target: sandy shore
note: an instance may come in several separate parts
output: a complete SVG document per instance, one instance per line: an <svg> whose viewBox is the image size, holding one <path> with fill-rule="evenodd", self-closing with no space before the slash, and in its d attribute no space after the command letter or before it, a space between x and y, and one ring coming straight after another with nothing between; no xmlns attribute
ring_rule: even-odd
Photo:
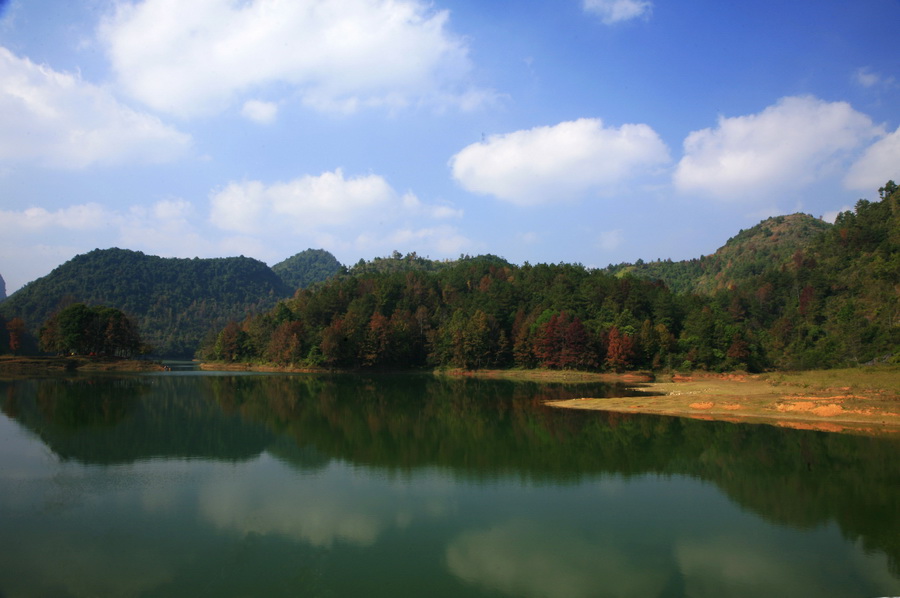
<svg viewBox="0 0 900 598"><path fill-rule="evenodd" d="M781 380L768 376L732 375L676 376L666 381L644 383L635 385L645 395L636 397L586 398L548 402L553 407L666 415L709 420L769 424L786 427L834 432L877 433L900 433L900 397L893 389L893 382L900 373L889 374L892 379L885 387L832 386L804 381Z"/></svg>

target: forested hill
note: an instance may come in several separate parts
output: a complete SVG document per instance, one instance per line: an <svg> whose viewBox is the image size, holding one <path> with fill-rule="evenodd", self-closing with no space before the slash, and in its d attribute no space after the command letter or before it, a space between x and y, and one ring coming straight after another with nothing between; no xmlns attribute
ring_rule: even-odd
<svg viewBox="0 0 900 598"><path fill-rule="evenodd" d="M539 367L564 369L695 368L719 370L780 368L803 369L900 360L900 190L891 182L882 189L880 202L859 201L854 211L840 214L834 226L823 226L810 217L798 215L772 219L734 237L718 255L708 278L717 290L708 294L677 293L661 282L569 264L513 265L493 256L458 259L433 270L425 267L398 269L403 256L395 256L380 269L366 263L315 288L301 291L269 312L230 323L203 349L206 356L227 361L263 361L283 364L370 367L449 366L467 368L494 367Z"/></svg>
<svg viewBox="0 0 900 598"><path fill-rule="evenodd" d="M450 260L441 261L433 260L419 256L414 252L403 255L395 250L390 257L376 257L368 261L361 259L349 269L349 274L355 276L366 274L384 274L394 272L418 271L429 272L435 272L455 263ZM507 263L503 259L492 256L484 256L501 261Z"/></svg>
<svg viewBox="0 0 900 598"><path fill-rule="evenodd" d="M272 270L278 275L287 286L295 290L309 287L315 283L322 282L334 275L343 271L343 265L329 252L322 249L308 249L272 266Z"/></svg>
<svg viewBox="0 0 900 598"><path fill-rule="evenodd" d="M120 309L135 320L144 341L154 347L156 354L171 356L192 356L205 334L222 326L228 321L271 308L279 300L290 296L293 292L265 263L246 257L203 259L160 258L133 251L114 248L79 255L55 269L49 274L28 284L0 304L0 315L6 319L20 316L34 335L51 314L68 304L79 302L105 305Z"/></svg>
<svg viewBox="0 0 900 598"><path fill-rule="evenodd" d="M0 275L0 301L3 301L6 297L6 287L4 279Z"/></svg>
<svg viewBox="0 0 900 598"><path fill-rule="evenodd" d="M797 251L801 251L832 226L807 214L797 213L789 215L770 218L749 229L741 231L713 254L694 259L675 262L671 260L617 264L606 269L609 273L620 275L628 274L641 279L662 281L675 292L709 294L725 289L732 289L742 285L772 267L779 267L790 262Z"/></svg>

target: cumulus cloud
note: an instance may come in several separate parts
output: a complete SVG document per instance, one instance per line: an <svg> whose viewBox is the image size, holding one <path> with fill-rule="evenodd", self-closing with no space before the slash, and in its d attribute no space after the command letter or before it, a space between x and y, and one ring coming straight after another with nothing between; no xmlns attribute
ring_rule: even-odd
<svg viewBox="0 0 900 598"><path fill-rule="evenodd" d="M50 228L57 228L80 231L93 230L106 227L109 223L110 215L105 208L95 203L88 203L50 211L41 207L33 207L20 211L12 211L0 210L7 233L44 230Z"/></svg>
<svg viewBox="0 0 900 598"><path fill-rule="evenodd" d="M211 196L211 218L213 223L222 229L244 233L256 233L275 230L307 231L324 227L332 227L377 217L385 211L403 206L403 200L381 176L373 175L345 178L341 169L316 176L306 176L290 181L267 185L259 181L233 182Z"/></svg>
<svg viewBox="0 0 900 598"><path fill-rule="evenodd" d="M668 149L653 129L644 124L626 124L618 128L605 127L600 119L585 118L491 137L484 141L470 145L455 155L450 161L453 177L467 190L496 197L520 205L531 205L578 198L589 192L609 192L618 184L641 173L646 173L669 161Z"/></svg>
<svg viewBox="0 0 900 598"><path fill-rule="evenodd" d="M893 133L886 135L866 149L860 158L851 166L844 179L844 183L847 188L871 191L879 188L889 180L900 181L900 127Z"/></svg>
<svg viewBox="0 0 900 598"><path fill-rule="evenodd" d="M862 67L854 71L853 77L854 81L859 85L865 88L870 88L883 87L887 88L896 86L897 82L894 76L890 76L886 77L877 72L873 71L870 67Z"/></svg>
<svg viewBox="0 0 900 598"><path fill-rule="evenodd" d="M251 120L260 124L270 124L275 121L278 113L278 105L272 102L267 102L256 100L249 100L243 104L242 113L243 116Z"/></svg>
<svg viewBox="0 0 900 598"><path fill-rule="evenodd" d="M106 48L119 82L130 95L159 111L185 116L217 112L228 106L237 95L259 88L286 85L296 91L306 104L322 110L352 111L364 106L401 107L421 102L469 107L485 99L465 82L471 67L465 42L448 31L448 11L435 11L421 0L309 0L290 2L214 0L186 3L176 0L147 0L139 3L118 2L116 10L99 27L98 34Z"/></svg>
<svg viewBox="0 0 900 598"><path fill-rule="evenodd" d="M720 117L717 127L691 132L684 142L684 155L677 167L674 177L675 187L684 192L694 192L725 199L760 197L773 190L799 188L827 175L836 173L852 151L881 132L867 115L857 112L846 102L826 102L813 97L786 97L757 114L735 117Z"/></svg>
<svg viewBox="0 0 900 598"><path fill-rule="evenodd" d="M121 246L165 256L221 255L221 246L206 240L195 225L196 215L192 204L183 199L167 198L149 205L112 208L91 202L53 209L34 207L21 210L0 210L0 260L5 264L3 272L11 291L40 276L47 274L53 267L77 254L99 247Z"/></svg>
<svg viewBox="0 0 900 598"><path fill-rule="evenodd" d="M386 235L380 236L365 232L361 233L355 240L354 247L360 253L372 255L385 254L387 249L408 248L424 255L434 250L438 255L452 256L471 250L476 244L471 239L460 233L456 227L444 225L442 226L417 228L409 227L403 227L393 231Z"/></svg>
<svg viewBox="0 0 900 598"><path fill-rule="evenodd" d="M169 161L183 155L191 145L191 137L163 124L157 117L135 111L119 102L106 90L86 82L76 75L59 72L16 56L5 48L0 47L0 161L33 161L43 165L69 169L78 169L93 165L107 165L131 162L154 163Z"/></svg>
<svg viewBox="0 0 900 598"><path fill-rule="evenodd" d="M612 24L637 18L643 16L648 16L652 9L652 3L646 0L583 0L583 7L585 11L599 15L605 24Z"/></svg>
<svg viewBox="0 0 900 598"><path fill-rule="evenodd" d="M433 251L440 255L451 255L473 244L449 224L434 226L427 223L434 221L445 222L461 218L463 212L446 204L431 204L421 201L412 193L398 193L383 177L374 174L352 177L346 177L340 168L320 175L308 175L286 182L267 184L260 181L234 182L212 193L210 200L210 219L217 228L240 235L232 239L234 248L245 248L253 255L262 255L254 248L261 248L263 241L269 246L282 245L286 251L296 246L296 235L303 235L313 244L341 251L370 254L405 248L419 252Z"/></svg>

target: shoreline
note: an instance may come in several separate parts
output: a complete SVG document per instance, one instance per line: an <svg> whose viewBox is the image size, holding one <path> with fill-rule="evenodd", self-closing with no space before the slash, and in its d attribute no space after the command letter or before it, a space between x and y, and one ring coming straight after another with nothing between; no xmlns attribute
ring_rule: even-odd
<svg viewBox="0 0 900 598"><path fill-rule="evenodd" d="M119 373L165 371L165 367L160 361L107 357L73 356L45 357L31 356L15 356L5 355L0 357L0 375L32 375L38 373L106 372L121 372Z"/></svg>
<svg viewBox="0 0 900 598"><path fill-rule="evenodd" d="M884 383L831 385L831 381L841 381L840 372L824 371L792 374L696 374L689 376L672 376L668 381L657 381L634 385L642 394L638 396L603 398L582 398L547 402L548 407L671 416L711 421L764 424L797 429L841 433L900 434L900 394L893 389L900 380L900 370L880 371Z"/></svg>
<svg viewBox="0 0 900 598"><path fill-rule="evenodd" d="M437 376L494 379L528 382L579 384L596 382L622 384L638 391L639 395L604 398L585 397L558 401L546 401L545 405L555 408L658 415L738 423L758 423L798 429L843 433L900 434L900 368L894 366L796 372L775 372L762 374L693 372L689 374L660 374L642 371L620 373L547 370L464 370L456 369L418 370L414 372ZM0 355L0 375L11 376L33 375L37 373L110 372L129 373L165 371L166 367L158 361L82 356L40 357ZM258 364L201 362L199 368L205 371L246 371L266 373L295 373L318 374L361 372L313 368L284 367ZM399 373L395 371L372 370L365 373Z"/></svg>

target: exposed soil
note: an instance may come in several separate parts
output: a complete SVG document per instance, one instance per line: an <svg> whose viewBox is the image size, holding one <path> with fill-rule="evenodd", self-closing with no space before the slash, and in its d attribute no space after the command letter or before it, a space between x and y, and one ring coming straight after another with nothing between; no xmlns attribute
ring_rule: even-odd
<svg viewBox="0 0 900 598"><path fill-rule="evenodd" d="M851 389L847 387L829 387L780 381L761 375L740 374L673 376L668 380L635 385L647 395L638 397L588 398L549 402L554 407L656 414L735 422L762 423L801 429L877 434L886 433L900 433L900 395L892 390L900 376L899 371L887 374L887 388Z"/></svg>

